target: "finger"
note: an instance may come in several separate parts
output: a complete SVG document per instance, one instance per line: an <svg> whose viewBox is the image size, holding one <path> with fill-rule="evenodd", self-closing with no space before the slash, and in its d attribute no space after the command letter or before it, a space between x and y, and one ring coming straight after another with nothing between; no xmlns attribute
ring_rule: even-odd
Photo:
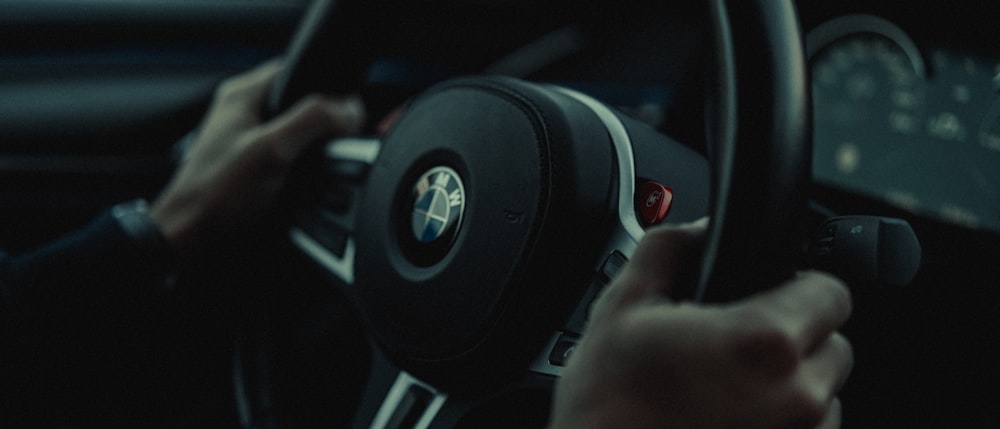
<svg viewBox="0 0 1000 429"><path fill-rule="evenodd" d="M842 404L838 399L834 399L827 411L827 412L822 421L817 427L817 429L837 429L841 427L842 417Z"/></svg>
<svg viewBox="0 0 1000 429"><path fill-rule="evenodd" d="M817 272L804 272L779 287L756 295L743 302L740 308L754 312L774 323L774 327L783 331L795 344L801 355L807 354L846 321L852 311L850 292L842 282L831 276Z"/></svg>
<svg viewBox="0 0 1000 429"><path fill-rule="evenodd" d="M632 258L632 269L626 272L645 284L647 293L667 297L672 296L677 279L682 272L690 271L693 265L697 264L701 254L708 222L708 217L692 223L661 227L649 230Z"/></svg>
<svg viewBox="0 0 1000 429"><path fill-rule="evenodd" d="M613 310L645 298L669 299L679 272L690 269L700 255L708 218L688 224L663 226L649 230L639 244L630 261L618 276L602 295L594 311L603 308Z"/></svg>
<svg viewBox="0 0 1000 429"><path fill-rule="evenodd" d="M850 372L853 364L853 357L850 345L841 335L834 333L817 348L816 352L802 360L787 391L791 396L783 396L778 406L786 410L785 415L790 418L788 427L827 427L831 424L839 424L839 402L836 397Z"/></svg>
<svg viewBox="0 0 1000 429"><path fill-rule="evenodd" d="M816 399L825 402L832 401L844 385L853 367L854 362L852 346L840 333L834 333L825 341L810 355L806 357L798 375L799 381L811 394Z"/></svg>
<svg viewBox="0 0 1000 429"><path fill-rule="evenodd" d="M317 95L303 99L286 112L263 126L261 131L263 144L269 145L267 152L274 155L282 166L292 162L304 148L308 144L319 139L339 135L345 135L359 131L364 121L364 109L360 100L356 95L332 100Z"/></svg>
<svg viewBox="0 0 1000 429"><path fill-rule="evenodd" d="M243 73L230 78L223 82L219 87L217 99L221 102L229 102L238 103L249 108L259 108L263 103L272 82L284 67L284 60L277 58L265 62Z"/></svg>

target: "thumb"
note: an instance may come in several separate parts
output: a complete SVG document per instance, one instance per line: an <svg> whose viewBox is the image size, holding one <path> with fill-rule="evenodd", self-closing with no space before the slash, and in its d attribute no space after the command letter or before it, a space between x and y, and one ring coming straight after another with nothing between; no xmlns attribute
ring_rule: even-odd
<svg viewBox="0 0 1000 429"><path fill-rule="evenodd" d="M665 225L648 230L638 245L632 258L619 275L605 291L595 305L594 310L595 317L604 312L613 312L641 301L657 301L670 300L678 290L685 286L680 283L690 279L682 274L693 272L700 261L708 218L703 218L695 222L676 225Z"/></svg>

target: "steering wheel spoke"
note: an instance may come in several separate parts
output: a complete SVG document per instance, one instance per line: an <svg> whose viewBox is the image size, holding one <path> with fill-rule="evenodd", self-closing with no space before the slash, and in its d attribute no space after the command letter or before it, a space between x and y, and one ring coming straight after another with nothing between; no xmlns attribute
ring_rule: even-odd
<svg viewBox="0 0 1000 429"><path fill-rule="evenodd" d="M367 175L381 148L380 138L367 138L345 138L335 139L322 146L317 157L318 165L309 165L307 177L297 177L295 203L294 224L289 231L289 239L304 253L347 285L354 283L354 262L356 247L353 231L356 213L357 201L367 179Z"/></svg>
<svg viewBox="0 0 1000 429"><path fill-rule="evenodd" d="M711 159L578 91L506 77L466 77L437 84L412 101L381 140L351 139L332 141L305 158L301 177L290 183L295 219L288 236L296 246L349 288L378 354L356 427L436 427L474 426L483 405L526 383L547 393L586 327L590 304L632 254L651 223L692 221L713 215L701 279L684 298L722 299L747 292L714 291L727 285L716 273L737 268L758 268L743 260L747 252L785 256L789 232L778 230L805 209L801 183L808 178L808 157L803 80L796 80L804 65L797 53L798 30L790 1L740 0L729 6L717 1L709 22L719 40L718 91L710 92ZM349 11L371 15L360 3L320 1L306 20L288 56L291 63L271 95L272 105L280 107L313 90L359 91L329 80L331 75L359 85L363 68L379 53L367 52L338 70L325 48L352 38ZM673 193L670 206L641 219L636 203L656 204L668 187ZM775 281L758 270L737 278L742 286L761 287L752 280ZM794 260L768 260L784 276ZM793 77L781 85L768 85L770 75ZM762 48L771 54L753 57Z"/></svg>

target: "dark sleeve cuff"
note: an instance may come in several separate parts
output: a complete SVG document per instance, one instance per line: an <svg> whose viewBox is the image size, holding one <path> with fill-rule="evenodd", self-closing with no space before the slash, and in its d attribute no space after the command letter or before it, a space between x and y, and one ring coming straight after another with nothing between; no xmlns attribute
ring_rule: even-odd
<svg viewBox="0 0 1000 429"><path fill-rule="evenodd" d="M111 217L117 221L122 229L131 239L135 247L150 255L150 261L159 266L159 272L166 268L172 270L177 258L172 247L162 232L159 226L151 217L149 207L146 201L142 199L116 205L110 211Z"/></svg>
<svg viewBox="0 0 1000 429"><path fill-rule="evenodd" d="M143 209L144 203L134 202L120 205L102 214L86 227L68 236L26 254L6 260L0 275L7 291L5 306L9 316L67 311L72 312L78 308L113 302L129 302L131 297L163 293L170 287L176 258L172 249Z"/></svg>

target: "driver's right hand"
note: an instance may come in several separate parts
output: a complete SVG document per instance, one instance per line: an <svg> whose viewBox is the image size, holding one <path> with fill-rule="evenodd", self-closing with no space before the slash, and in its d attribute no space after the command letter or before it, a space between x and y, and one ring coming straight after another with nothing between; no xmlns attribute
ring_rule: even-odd
<svg viewBox="0 0 1000 429"><path fill-rule="evenodd" d="M648 231L628 265L594 305L590 323L557 386L550 428L793 428L840 427L840 404L836 396L853 366L852 346L836 331L851 313L851 298L845 285L829 275L807 271L774 288L733 304L711 305L675 301L670 297L683 272L697 262L704 236L705 222L677 227L662 227Z"/></svg>

